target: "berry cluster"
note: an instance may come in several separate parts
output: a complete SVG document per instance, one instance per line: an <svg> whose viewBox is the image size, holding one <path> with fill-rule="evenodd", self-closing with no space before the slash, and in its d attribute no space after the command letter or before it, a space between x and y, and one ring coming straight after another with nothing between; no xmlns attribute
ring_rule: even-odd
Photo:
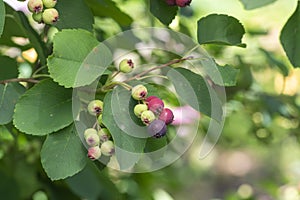
<svg viewBox="0 0 300 200"><path fill-rule="evenodd" d="M166 0L166 3L171 6L175 6L176 5L180 7L184 7L189 6L192 0Z"/></svg>
<svg viewBox="0 0 300 200"><path fill-rule="evenodd" d="M94 128L89 128L84 131L84 135L85 141L89 147L88 152L88 156L91 160L95 160L99 158L100 158L101 155L110 156L114 154L115 150L113 141L110 140L111 136L107 128L99 126L99 131ZM96 116L100 125L102 124L102 122L103 102L100 100L92 100L88 105L88 111L91 115Z"/></svg>
<svg viewBox="0 0 300 200"><path fill-rule="evenodd" d="M32 16L35 21L39 23L43 23L52 25L53 24L58 21L59 15L58 11L54 8L57 2L57 0L29 0L27 5L29 10L29 11L33 13Z"/></svg>
<svg viewBox="0 0 300 200"><path fill-rule="evenodd" d="M134 108L134 114L141 119L141 121L147 126L148 133L152 136L156 138L159 138L165 136L167 131L167 125L171 123L173 123L172 122L174 118L173 112L168 108L164 108L164 103L161 99L156 96L151 96L147 97L148 92L146 87L142 85L138 85L132 88L132 98L136 100L143 101L143 103L139 104L137 104Z"/></svg>

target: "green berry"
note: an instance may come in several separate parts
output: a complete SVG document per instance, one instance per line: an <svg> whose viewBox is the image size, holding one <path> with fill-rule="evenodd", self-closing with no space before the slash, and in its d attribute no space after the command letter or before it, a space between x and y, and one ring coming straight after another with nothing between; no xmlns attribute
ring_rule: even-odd
<svg viewBox="0 0 300 200"><path fill-rule="evenodd" d="M91 160L95 160L99 158L100 158L101 154L101 150L99 146L93 146L95 147L90 147L88 150L88 156Z"/></svg>
<svg viewBox="0 0 300 200"><path fill-rule="evenodd" d="M88 111L91 115L96 116L100 115L102 113L103 109L103 102L100 100L95 100L91 101L88 105Z"/></svg>
<svg viewBox="0 0 300 200"><path fill-rule="evenodd" d="M59 17L58 11L54 8L47 8L49 9L45 9L42 16L43 22L47 24L51 25L58 21Z"/></svg>
<svg viewBox="0 0 300 200"><path fill-rule="evenodd" d="M93 128L89 128L85 130L84 133L84 138L85 138L89 137L87 136L91 134L96 134L97 136L97 130Z"/></svg>
<svg viewBox="0 0 300 200"><path fill-rule="evenodd" d="M32 16L33 20L37 22L38 23L42 23L43 22L42 17L42 13L41 12L39 13L33 13Z"/></svg>
<svg viewBox="0 0 300 200"><path fill-rule="evenodd" d="M38 13L42 12L43 8L43 4L42 0L29 0L27 6L30 12L31 11L33 13Z"/></svg>
<svg viewBox="0 0 300 200"><path fill-rule="evenodd" d="M138 117L140 118L142 113L147 110L148 110L148 108L146 104L137 104L134 108L134 114Z"/></svg>
<svg viewBox="0 0 300 200"><path fill-rule="evenodd" d="M111 135L110 134L108 130L109 129L103 128L102 129L98 131L98 135L100 138L100 142L102 143L108 141Z"/></svg>
<svg viewBox="0 0 300 200"><path fill-rule="evenodd" d="M58 0L42 0L43 3L46 8L52 8L56 5L57 1Z"/></svg>
<svg viewBox="0 0 300 200"><path fill-rule="evenodd" d="M102 114L100 114L97 119L98 120L98 124L101 125L103 125Z"/></svg>
<svg viewBox="0 0 300 200"><path fill-rule="evenodd" d="M100 143L100 138L97 133L95 134L88 134L85 138L86 143L91 147L94 146L98 146Z"/></svg>
<svg viewBox="0 0 300 200"><path fill-rule="evenodd" d="M142 122L146 125L149 125L154 119L155 121L155 116L153 112L149 110L145 110L147 111L142 112L141 117Z"/></svg>
<svg viewBox="0 0 300 200"><path fill-rule="evenodd" d="M141 85L136 85L136 86L132 88L132 95L133 99L137 100L141 100L146 98L147 94L148 94L147 89L145 86Z"/></svg>
<svg viewBox="0 0 300 200"><path fill-rule="evenodd" d="M101 145L101 150L102 154L106 156L110 156L114 154L115 150L114 145L112 141L109 140L105 142Z"/></svg>
<svg viewBox="0 0 300 200"><path fill-rule="evenodd" d="M124 59L120 62L119 67L119 71L123 72L124 73L129 73L133 70L134 66L134 64L132 60L130 59Z"/></svg>

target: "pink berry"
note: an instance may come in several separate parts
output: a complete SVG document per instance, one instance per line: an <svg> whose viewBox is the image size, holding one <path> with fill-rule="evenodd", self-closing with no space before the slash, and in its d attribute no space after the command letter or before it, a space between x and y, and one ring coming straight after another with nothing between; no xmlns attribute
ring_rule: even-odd
<svg viewBox="0 0 300 200"><path fill-rule="evenodd" d="M176 0L176 4L180 7L184 7L189 6L192 0Z"/></svg>
<svg viewBox="0 0 300 200"><path fill-rule="evenodd" d="M99 146L93 146L95 147L90 147L88 150L88 156L91 160L95 160L99 158L100 158L101 154L101 150Z"/></svg>
<svg viewBox="0 0 300 200"><path fill-rule="evenodd" d="M163 110L159 116L159 119L165 122L167 125L173 122L174 117L173 113L170 109L167 108L163 109Z"/></svg>
<svg viewBox="0 0 300 200"><path fill-rule="evenodd" d="M152 111L155 115L159 115L163 109L164 108L164 104L162 100L158 98L153 98L153 99L149 101L147 105L148 105L148 109Z"/></svg>
<svg viewBox="0 0 300 200"><path fill-rule="evenodd" d="M155 96L150 96L146 98L145 102L147 103L152 100L155 99L159 99L159 97Z"/></svg>
<svg viewBox="0 0 300 200"><path fill-rule="evenodd" d="M176 5L176 1L174 0L166 0L166 2L169 6L173 6Z"/></svg>

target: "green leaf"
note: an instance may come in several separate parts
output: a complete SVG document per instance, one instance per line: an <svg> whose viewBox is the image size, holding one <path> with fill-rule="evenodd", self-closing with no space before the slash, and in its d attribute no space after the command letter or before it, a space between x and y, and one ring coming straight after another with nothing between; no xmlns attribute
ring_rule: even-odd
<svg viewBox="0 0 300 200"><path fill-rule="evenodd" d="M140 126L134 123L134 121L130 118L129 109L130 105L129 104L131 96L130 91L125 90L117 86L112 92L107 93L104 100L103 123L109 130L112 135L114 142L116 146L116 156L121 170L127 169L131 167L138 161L140 156L139 154L143 152L146 143L147 131L145 126Z"/></svg>
<svg viewBox="0 0 300 200"><path fill-rule="evenodd" d="M221 14L212 14L200 19L198 22L198 28L197 35L199 44L213 44L230 45L242 47L245 47L246 45L241 43L242 38L245 32L244 28L240 22L235 18L227 15Z"/></svg>
<svg viewBox="0 0 300 200"><path fill-rule="evenodd" d="M170 6L163 0L150 0L150 12L162 23L166 25L169 25L175 17L177 13L178 9L178 7L176 6Z"/></svg>
<svg viewBox="0 0 300 200"><path fill-rule="evenodd" d="M1 37L3 31L5 20L5 6L3 1L1 0L0 3L0 39Z"/></svg>
<svg viewBox="0 0 300 200"><path fill-rule="evenodd" d="M195 109L208 116L218 121L220 121L222 117L223 112L222 111L222 107L221 103L216 94L210 87L208 87L206 82L203 77L189 70L182 68L177 68L175 69L170 69L167 76L173 84L177 93L181 100L188 104Z"/></svg>
<svg viewBox="0 0 300 200"><path fill-rule="evenodd" d="M6 199L20 199L20 189L18 184L14 178L12 177L14 176L10 176L10 174L5 171L1 169L0 174L1 178L0 181L0 186L1 198Z"/></svg>
<svg viewBox="0 0 300 200"><path fill-rule="evenodd" d="M0 64L1 62L0 69L0 80L4 80L13 78L17 78L18 76L18 66L16 60L6 56L0 56Z"/></svg>
<svg viewBox="0 0 300 200"><path fill-rule="evenodd" d="M48 176L51 180L57 180L72 176L81 171L85 167L87 159L86 152L80 139L78 135L74 125L72 125L55 133L48 135L45 141L41 150L41 161L42 165L46 172Z"/></svg>
<svg viewBox="0 0 300 200"><path fill-rule="evenodd" d="M14 120L14 124L19 130L28 134L37 135L42 136L59 130L71 124L73 120L72 113L72 89L66 89L58 85L50 79L47 79L39 83L26 92L18 101L15 109Z"/></svg>
<svg viewBox="0 0 300 200"><path fill-rule="evenodd" d="M272 67L274 66L278 68L283 76L288 76L289 72L289 69L287 65L286 65L280 60L275 57L274 54L261 48L260 49L265 55L269 63Z"/></svg>
<svg viewBox="0 0 300 200"><path fill-rule="evenodd" d="M240 0L246 10L250 10L265 6L266 5L270 4L276 1L277 0Z"/></svg>
<svg viewBox="0 0 300 200"><path fill-rule="evenodd" d="M300 67L300 16L300 3L298 0L298 4L297 7L295 11L284 26L281 32L280 39L282 45L290 61L294 67Z"/></svg>
<svg viewBox="0 0 300 200"><path fill-rule="evenodd" d="M68 88L71 87L78 87L88 85L90 84L103 74L108 66L112 61L112 56L108 48L103 44L98 42L94 36L90 33L84 30L64 30L56 34L54 38L54 51L52 55L48 58L49 71L52 78L61 85L62 85Z"/></svg>
<svg viewBox="0 0 300 200"><path fill-rule="evenodd" d="M215 77L211 77L213 82L218 85L223 86L234 86L236 85L237 77L239 73L240 70L238 69L236 69L228 65L222 66L217 65L217 68L222 78L222 80L220 81L216 79L213 78Z"/></svg>
<svg viewBox="0 0 300 200"><path fill-rule="evenodd" d="M4 85L0 84L0 113L3 113L1 114L0 115L0 124L5 124L9 123L12 119L14 111L15 106L17 101L21 95L25 92L25 88L21 85L17 83L9 83Z"/></svg>
<svg viewBox="0 0 300 200"><path fill-rule="evenodd" d="M132 22L133 21L131 17L125 13L120 10L116 5L116 3L110 0L85 0L86 3L90 8L95 16L102 17L108 17L113 19L120 25L124 27L125 27L129 26Z"/></svg>
<svg viewBox="0 0 300 200"><path fill-rule="evenodd" d="M85 4L84 0L75 0L77 1L71 0L62 0L64 1L59 1L56 6L56 7L59 12L59 20L55 25L59 30L66 29L74 29L78 28L85 29L91 32L93 31L94 18L92 13L88 6Z"/></svg>

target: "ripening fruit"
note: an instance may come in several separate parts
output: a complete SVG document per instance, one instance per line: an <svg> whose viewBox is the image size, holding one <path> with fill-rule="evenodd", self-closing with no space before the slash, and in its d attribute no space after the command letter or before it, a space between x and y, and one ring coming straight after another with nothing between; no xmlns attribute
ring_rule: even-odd
<svg viewBox="0 0 300 200"><path fill-rule="evenodd" d="M154 119L155 121L155 116L153 112L149 110L145 110L147 111L142 112L141 117L142 122L146 125L149 125Z"/></svg>
<svg viewBox="0 0 300 200"><path fill-rule="evenodd" d="M147 101L148 109L151 110L155 115L159 115L160 114L164 107L164 103L163 102L160 98L152 98L148 103Z"/></svg>
<svg viewBox="0 0 300 200"><path fill-rule="evenodd" d="M147 128L148 133L152 136L156 138L159 138L164 136L165 134L166 136L167 128L167 127L164 121L157 119L153 121L150 124Z"/></svg>
<svg viewBox="0 0 300 200"><path fill-rule="evenodd" d="M85 130L84 133L84 138L87 138L89 136L87 135L93 134L97 134L97 130L93 128L89 128Z"/></svg>
<svg viewBox="0 0 300 200"><path fill-rule="evenodd" d="M102 113L103 109L103 102L100 100L95 100L91 101L88 105L88 111L91 115L96 116L100 115Z"/></svg>
<svg viewBox="0 0 300 200"><path fill-rule="evenodd" d="M30 12L31 11L33 13L37 13L42 12L43 8L43 4L42 0L29 0L27 6Z"/></svg>
<svg viewBox="0 0 300 200"><path fill-rule="evenodd" d="M102 143L108 141L111 135L110 134L108 130L109 129L104 128L100 128L102 129L98 131L98 135L100 138L100 142Z"/></svg>
<svg viewBox="0 0 300 200"><path fill-rule="evenodd" d="M141 100L146 98L147 94L148 94L147 89L145 86L141 85L136 85L136 86L132 88L132 95L133 99L137 100Z"/></svg>
<svg viewBox="0 0 300 200"><path fill-rule="evenodd" d="M42 17L42 13L41 12L39 13L33 13L32 16L33 20L37 22L38 23L42 23L43 22Z"/></svg>
<svg viewBox="0 0 300 200"><path fill-rule="evenodd" d="M192 0L176 0L176 5L181 6L179 7L184 7L189 6Z"/></svg>
<svg viewBox="0 0 300 200"><path fill-rule="evenodd" d="M166 2L169 6L173 6L176 5L176 1L174 0L166 0Z"/></svg>
<svg viewBox="0 0 300 200"><path fill-rule="evenodd" d="M164 108L159 116L159 119L165 122L166 124L167 125L173 122L174 117L173 113L170 109L166 108Z"/></svg>
<svg viewBox="0 0 300 200"><path fill-rule="evenodd" d="M47 24L51 25L58 21L59 17L58 11L54 8L47 8L49 9L45 9L42 16L43 22Z"/></svg>
<svg viewBox="0 0 300 200"><path fill-rule="evenodd" d="M99 146L93 146L95 147L90 147L88 150L88 156L91 160L95 160L99 158L100 158L101 154L101 150Z"/></svg>
<svg viewBox="0 0 300 200"><path fill-rule="evenodd" d="M51 8L55 7L55 6L57 2L57 0L42 0L43 3L46 8Z"/></svg>
<svg viewBox="0 0 300 200"><path fill-rule="evenodd" d="M155 99L159 99L159 97L155 96L150 96L146 98L145 102L147 103L152 100Z"/></svg>
<svg viewBox="0 0 300 200"><path fill-rule="evenodd" d="M134 108L134 114L138 117L140 118L142 113L147 110L148 110L148 108L146 104L137 104Z"/></svg>
<svg viewBox="0 0 300 200"><path fill-rule="evenodd" d="M123 72L124 73L129 73L133 70L134 66L134 64L132 60L130 59L124 59L120 62L119 67L119 71Z"/></svg>
<svg viewBox="0 0 300 200"><path fill-rule="evenodd" d="M114 154L115 150L114 145L112 141L109 140L105 142L101 145L101 150L102 154L106 156L110 156Z"/></svg>
<svg viewBox="0 0 300 200"><path fill-rule="evenodd" d="M98 146L100 143L100 139L96 131L96 134L87 134L85 138L86 143L91 147L96 146Z"/></svg>

